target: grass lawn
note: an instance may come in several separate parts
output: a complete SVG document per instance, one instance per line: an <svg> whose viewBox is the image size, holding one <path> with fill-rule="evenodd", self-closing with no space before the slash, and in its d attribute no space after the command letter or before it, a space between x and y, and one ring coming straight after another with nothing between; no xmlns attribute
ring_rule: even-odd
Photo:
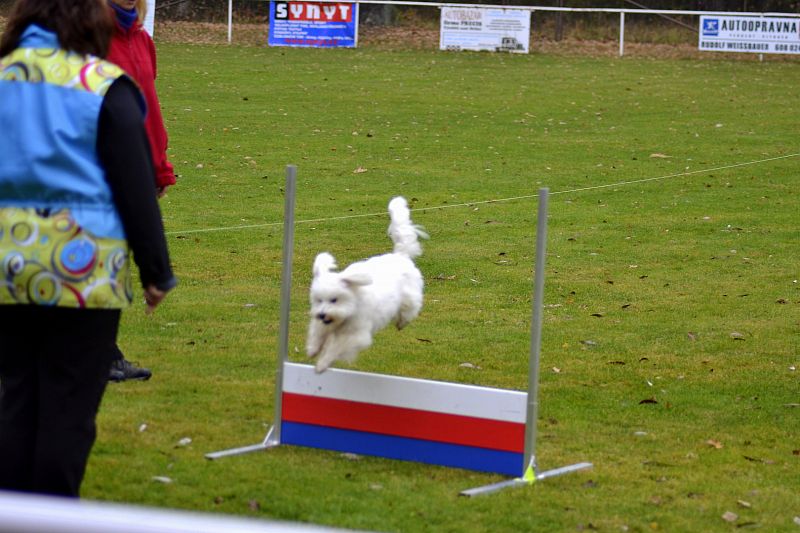
<svg viewBox="0 0 800 533"><path fill-rule="evenodd" d="M763 62L710 55L702 60L453 53L419 50L330 50L170 44L159 45L159 91L171 139L170 157L181 177L161 204L180 286L153 317L138 308L125 313L119 342L129 358L154 370L150 382L111 384L99 416L99 434L82 492L85 498L289 520L378 531L727 531L750 525L764 531L798 531L800 442L800 276L798 265L800 74L796 60ZM542 470L586 460L595 468L482 498L459 498L460 490L501 480L499 476L293 447L208 462L206 452L261 442L272 417L280 283L284 166L298 164L297 220L290 336L291 360L303 361L310 268L316 252L331 251L342 264L388 250L386 204L393 195L404 195L431 236L418 263L427 281L423 314L404 331L384 330L353 367L365 371L517 389L526 388L537 189L551 189L537 452Z"/></svg>

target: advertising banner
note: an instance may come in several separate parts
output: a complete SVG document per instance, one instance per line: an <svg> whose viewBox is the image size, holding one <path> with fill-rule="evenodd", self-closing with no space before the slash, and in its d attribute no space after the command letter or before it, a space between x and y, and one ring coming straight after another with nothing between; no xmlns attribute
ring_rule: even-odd
<svg viewBox="0 0 800 533"><path fill-rule="evenodd" d="M526 10L493 8L441 7L440 50L501 51L519 53L528 53L530 36L530 12Z"/></svg>
<svg viewBox="0 0 800 533"><path fill-rule="evenodd" d="M704 15L700 17L699 49L709 51L794 54L800 54L800 18L757 17Z"/></svg>
<svg viewBox="0 0 800 533"><path fill-rule="evenodd" d="M294 2L270 1L270 7L268 41L269 46L318 47L357 47L358 14L358 5L354 3L340 3Z"/></svg>

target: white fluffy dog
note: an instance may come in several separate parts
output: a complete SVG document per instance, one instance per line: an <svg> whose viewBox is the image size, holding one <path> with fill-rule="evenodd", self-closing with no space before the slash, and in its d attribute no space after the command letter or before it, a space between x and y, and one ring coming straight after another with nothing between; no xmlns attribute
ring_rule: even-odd
<svg viewBox="0 0 800 533"><path fill-rule="evenodd" d="M407 202L403 197L394 197L388 205L390 220L388 233L394 244L393 252L369 258L352 264L338 273L334 257L326 251L317 255L313 265L313 278L310 290L311 314L306 347L308 357L317 357L315 369L319 373L323 372L336 360L353 362L358 354L372 344L374 334L393 321L400 330L418 316L423 302L423 277L412 260L422 254L419 237L428 238L422 229L412 223Z"/></svg>

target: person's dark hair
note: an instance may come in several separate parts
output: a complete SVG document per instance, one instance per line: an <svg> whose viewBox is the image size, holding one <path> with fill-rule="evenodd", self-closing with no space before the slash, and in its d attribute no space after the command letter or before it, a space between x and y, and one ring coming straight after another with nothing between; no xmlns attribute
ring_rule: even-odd
<svg viewBox="0 0 800 533"><path fill-rule="evenodd" d="M32 24L37 24L52 31L57 35L60 45L64 49L79 53L105 57L115 28L111 12L106 0L16 0L9 15L4 33L0 39L0 57L7 55L18 47L20 38L25 29Z"/></svg>

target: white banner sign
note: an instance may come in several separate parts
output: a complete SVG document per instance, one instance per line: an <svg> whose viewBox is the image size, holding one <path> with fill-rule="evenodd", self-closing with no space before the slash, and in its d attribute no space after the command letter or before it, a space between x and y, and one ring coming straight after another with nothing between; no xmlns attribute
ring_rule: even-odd
<svg viewBox="0 0 800 533"><path fill-rule="evenodd" d="M769 53L800 54L800 18L755 17L733 16L715 16L705 15L700 17L699 49L707 51Z"/></svg>
<svg viewBox="0 0 800 533"><path fill-rule="evenodd" d="M519 53L528 53L530 32L530 12L525 10L511 9L481 8L441 7L440 50L504 51Z"/></svg>

